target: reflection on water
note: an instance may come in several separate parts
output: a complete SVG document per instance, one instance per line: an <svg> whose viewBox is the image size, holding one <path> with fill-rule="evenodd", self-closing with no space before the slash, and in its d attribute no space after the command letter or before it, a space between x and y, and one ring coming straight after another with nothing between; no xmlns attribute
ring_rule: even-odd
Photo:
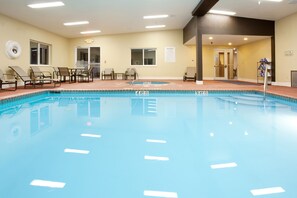
<svg viewBox="0 0 297 198"><path fill-rule="evenodd" d="M281 186L285 191L282 197L295 198L297 193L295 186L297 181L296 166L296 147L297 143L296 128L297 117L296 104L269 98L265 101L258 95L236 94L210 94L206 96L198 96L194 94L172 96L168 94L129 95L103 94L95 93L91 94L66 94L46 95L46 100L42 97L28 100L6 108L0 106L0 197L45 197L92 197L96 194L100 197L124 197L135 198L142 197L144 193L152 192L163 195L174 191L180 197L194 198L199 197L215 198L220 197L252 197L249 190ZM30 186L30 182L37 180L66 183L65 188L59 190ZM70 153L65 154L65 149L72 149L76 151L90 151L88 156ZM171 160L145 160L146 156L152 156L156 159L166 157Z"/></svg>

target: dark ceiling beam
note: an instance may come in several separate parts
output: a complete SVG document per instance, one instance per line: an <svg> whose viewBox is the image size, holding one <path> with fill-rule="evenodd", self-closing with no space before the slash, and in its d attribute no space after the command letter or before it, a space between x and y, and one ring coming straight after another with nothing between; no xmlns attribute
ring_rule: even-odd
<svg viewBox="0 0 297 198"><path fill-rule="evenodd" d="M216 3L220 0L201 0L194 10L192 11L192 15L195 16L204 16Z"/></svg>

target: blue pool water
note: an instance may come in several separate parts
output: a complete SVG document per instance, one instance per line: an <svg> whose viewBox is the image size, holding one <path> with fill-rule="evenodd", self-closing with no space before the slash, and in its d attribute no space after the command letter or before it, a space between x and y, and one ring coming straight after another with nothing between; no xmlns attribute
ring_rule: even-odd
<svg viewBox="0 0 297 198"><path fill-rule="evenodd" d="M140 91L136 92L68 92L44 93L0 105L0 198L7 198L133 198L149 197L186 198L249 198L253 197L282 198L297 198L297 132L296 128L297 118L297 103L270 96L265 99L261 94L246 92L223 93L219 92L210 93L204 92L157 92Z"/></svg>

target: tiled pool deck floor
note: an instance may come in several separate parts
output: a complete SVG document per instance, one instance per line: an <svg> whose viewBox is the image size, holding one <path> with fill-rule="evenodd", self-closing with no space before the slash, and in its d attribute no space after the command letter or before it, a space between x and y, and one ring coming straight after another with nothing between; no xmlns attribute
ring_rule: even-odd
<svg viewBox="0 0 297 198"><path fill-rule="evenodd" d="M0 100L12 97L20 96L25 94L34 93L46 90L233 90L242 90L263 91L263 85L259 84L252 83L248 83L237 81L204 81L202 85L198 85L192 81L188 81L184 82L180 80L160 80L162 81L169 82L168 84L156 85L151 84L137 85L132 85L127 82L131 81L119 80L94 80L94 82L86 83L62 83L60 87L52 88L47 85L42 86L44 87L32 88L26 88L20 87L15 91L0 91ZM268 90L267 93L270 93L297 99L297 88L286 87L280 86L268 86ZM149 81L148 79L144 81Z"/></svg>

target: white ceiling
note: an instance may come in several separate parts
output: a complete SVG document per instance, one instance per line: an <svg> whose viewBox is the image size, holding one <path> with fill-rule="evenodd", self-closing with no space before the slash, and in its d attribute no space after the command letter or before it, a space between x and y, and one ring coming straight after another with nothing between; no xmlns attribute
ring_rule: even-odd
<svg viewBox="0 0 297 198"><path fill-rule="evenodd" d="M80 32L89 30L98 29L102 31L99 35L114 34L137 32L152 31L145 29L145 25L154 25L165 24L167 27L161 30L182 29L192 17L191 13L201 0L62 0L66 6L56 8L36 9L32 9L26 6L27 4L58 0L0 0L0 13L30 24L65 37L72 38L81 37ZM297 1L297 0L285 0L281 3L263 2L259 5L257 0L220 0L214 7L214 9L223 9L237 12L236 16L273 20L277 20L293 13L297 12L297 4L289 4L288 1ZM90 24L81 26L69 27L62 26L64 22L80 21L82 20L88 20ZM170 14L169 18L163 19L145 20L141 17L145 15L154 15L156 14Z"/></svg>

